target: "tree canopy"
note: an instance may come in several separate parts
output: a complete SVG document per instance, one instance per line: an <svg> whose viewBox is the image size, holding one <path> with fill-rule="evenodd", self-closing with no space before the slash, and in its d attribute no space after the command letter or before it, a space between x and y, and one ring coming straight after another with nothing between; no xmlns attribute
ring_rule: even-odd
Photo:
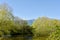
<svg viewBox="0 0 60 40"><path fill-rule="evenodd" d="M44 35L48 35L53 31L55 30L55 26L53 22L51 21L54 20L47 17L44 17L40 18L40 17L34 21L32 25L35 31L33 31L35 35L36 34L37 35L38 33L38 36L41 35L39 36Z"/></svg>

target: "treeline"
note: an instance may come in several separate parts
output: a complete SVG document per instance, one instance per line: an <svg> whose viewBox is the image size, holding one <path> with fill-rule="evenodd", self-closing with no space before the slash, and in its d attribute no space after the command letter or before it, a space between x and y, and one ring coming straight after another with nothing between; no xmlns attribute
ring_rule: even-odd
<svg viewBox="0 0 60 40"><path fill-rule="evenodd" d="M35 20L32 24L33 25L28 25L27 21L19 18L20 17L17 17L12 14L12 10L9 6L5 4L1 4L0 7L0 37L18 37L18 36L21 37L25 37L23 38L28 37L32 37L32 39L30 40L36 40L37 39L38 40L37 37L46 37L46 36L48 37L43 40L60 40L60 20L48 18L49 17L44 17L40 18L40 17ZM36 39L33 38L36 37ZM23 40L25 40L24 38ZM14 39L15 39L16 38L14 38ZM20 39L19 38L19 40L20 40ZM27 40L27 39L26 38L26 40Z"/></svg>

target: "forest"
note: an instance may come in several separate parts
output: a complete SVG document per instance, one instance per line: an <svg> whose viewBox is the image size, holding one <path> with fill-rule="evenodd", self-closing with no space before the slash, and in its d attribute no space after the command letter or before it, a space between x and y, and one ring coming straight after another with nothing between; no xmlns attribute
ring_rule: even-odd
<svg viewBox="0 0 60 40"><path fill-rule="evenodd" d="M12 8L6 4L0 4L0 40L60 40L60 20L59 19L55 19L46 17L39 17L33 21L32 25L29 25L27 21L28 20L25 20L13 15Z"/></svg>

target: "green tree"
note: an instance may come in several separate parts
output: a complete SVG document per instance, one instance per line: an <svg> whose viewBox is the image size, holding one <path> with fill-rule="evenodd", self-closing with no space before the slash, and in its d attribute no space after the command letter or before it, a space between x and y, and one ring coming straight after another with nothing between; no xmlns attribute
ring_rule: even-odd
<svg viewBox="0 0 60 40"><path fill-rule="evenodd" d="M33 31L34 35L40 36L44 36L45 35L46 36L50 34L51 32L55 30L55 26L52 22L52 19L45 17L40 18L39 16L38 20L37 18L32 25L34 29Z"/></svg>
<svg viewBox="0 0 60 40"><path fill-rule="evenodd" d="M57 31L52 32L48 38L46 39L49 40L60 40L60 20L55 20L57 19L53 20L54 24L56 27L55 26L56 30Z"/></svg>
<svg viewBox="0 0 60 40"><path fill-rule="evenodd" d="M32 28L27 24L27 21L19 18L20 17L15 17L14 20L15 24L14 22L15 26L14 30L11 30L13 31L12 34L13 36L13 34L18 35L16 34L20 35L25 36L31 33L32 35L32 30L31 32Z"/></svg>
<svg viewBox="0 0 60 40"><path fill-rule="evenodd" d="M4 36L5 35L10 34L10 30L11 30L14 24L14 15L13 17L12 12L10 8L7 4L1 4L0 7L0 30Z"/></svg>

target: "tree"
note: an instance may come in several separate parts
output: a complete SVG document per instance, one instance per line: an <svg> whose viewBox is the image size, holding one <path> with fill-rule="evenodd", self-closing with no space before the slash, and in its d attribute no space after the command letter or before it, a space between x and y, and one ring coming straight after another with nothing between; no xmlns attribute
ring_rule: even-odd
<svg viewBox="0 0 60 40"><path fill-rule="evenodd" d="M44 36L45 34L45 36L49 35L52 31L55 31L55 26L52 22L52 21L53 20L46 17L41 17L43 18L38 17L40 18L36 19L32 25L34 29L33 31L35 35L40 36Z"/></svg>
<svg viewBox="0 0 60 40"><path fill-rule="evenodd" d="M1 4L0 7L0 15L1 19L0 17L1 21L2 19L5 20L9 20L7 19L12 20L13 20L14 16L12 15L12 11L11 7L10 7L6 4Z"/></svg>
<svg viewBox="0 0 60 40"><path fill-rule="evenodd" d="M60 20L55 20L57 19L53 20L54 24L56 27L55 26L56 30L55 31L51 33L49 37L48 36L47 40L60 40Z"/></svg>
<svg viewBox="0 0 60 40"><path fill-rule="evenodd" d="M14 30L10 30L12 31L12 34L10 35L15 36L13 35L18 36L16 35L28 36L29 34L32 35L32 30L31 32L32 29L28 24L26 20L20 19L19 17L15 17L14 20L15 24L14 22L15 26Z"/></svg>
<svg viewBox="0 0 60 40"><path fill-rule="evenodd" d="M10 8L7 4L1 4L0 7L0 30L3 34L4 35L10 34L10 30L13 28L14 24L14 15L13 17L12 12Z"/></svg>

